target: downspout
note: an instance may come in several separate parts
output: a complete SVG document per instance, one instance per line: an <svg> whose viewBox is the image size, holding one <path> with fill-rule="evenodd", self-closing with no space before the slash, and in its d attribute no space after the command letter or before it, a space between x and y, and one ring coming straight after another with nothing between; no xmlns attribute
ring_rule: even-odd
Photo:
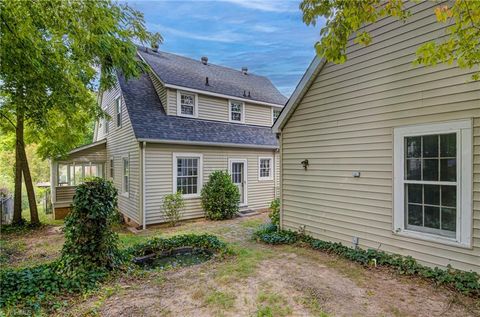
<svg viewBox="0 0 480 317"><path fill-rule="evenodd" d="M146 210L145 201L146 193L145 195L146 190L145 185L145 174L146 176L145 169L146 171L145 160L146 162L145 156L146 142L143 142L142 151L142 218L143 216L142 223L142 229L145 230L146 228Z"/></svg>
<svg viewBox="0 0 480 317"><path fill-rule="evenodd" d="M280 129L279 138L279 143L280 149L279 158L280 162L279 163L279 167L280 171L279 176L280 180L279 181L280 190L279 188L280 209L280 229L283 229L283 165L283 135Z"/></svg>

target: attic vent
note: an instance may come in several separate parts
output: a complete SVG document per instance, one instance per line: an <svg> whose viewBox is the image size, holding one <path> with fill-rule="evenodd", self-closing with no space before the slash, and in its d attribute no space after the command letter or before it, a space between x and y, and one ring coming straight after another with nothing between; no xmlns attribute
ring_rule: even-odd
<svg viewBox="0 0 480 317"><path fill-rule="evenodd" d="M244 67L241 68L242 73L245 75L249 74L248 73L248 68L244 66Z"/></svg>
<svg viewBox="0 0 480 317"><path fill-rule="evenodd" d="M208 61L208 57L204 56L200 58L202 59L201 60L202 64L207 65Z"/></svg>

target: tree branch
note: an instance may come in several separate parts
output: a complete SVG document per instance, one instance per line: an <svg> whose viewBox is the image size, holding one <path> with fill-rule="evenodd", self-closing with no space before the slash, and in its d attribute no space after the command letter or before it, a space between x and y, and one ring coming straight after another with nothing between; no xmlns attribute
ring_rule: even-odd
<svg viewBox="0 0 480 317"><path fill-rule="evenodd" d="M16 125L5 115L6 114L0 113L1 116L5 119L12 125L14 129L16 129Z"/></svg>

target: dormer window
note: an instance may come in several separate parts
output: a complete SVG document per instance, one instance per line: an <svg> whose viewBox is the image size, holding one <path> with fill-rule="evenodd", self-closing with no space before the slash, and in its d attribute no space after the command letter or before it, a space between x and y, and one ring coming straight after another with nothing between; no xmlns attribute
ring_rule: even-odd
<svg viewBox="0 0 480 317"><path fill-rule="evenodd" d="M280 115L281 111L281 109L278 109L272 108L272 124L275 123L275 122Z"/></svg>
<svg viewBox="0 0 480 317"><path fill-rule="evenodd" d="M177 94L177 115L181 116L190 117L197 117L198 111L198 104L197 95L193 93L182 92L178 91Z"/></svg>
<svg viewBox="0 0 480 317"><path fill-rule="evenodd" d="M244 122L244 103L239 101L231 100L229 102L229 121L234 122Z"/></svg>

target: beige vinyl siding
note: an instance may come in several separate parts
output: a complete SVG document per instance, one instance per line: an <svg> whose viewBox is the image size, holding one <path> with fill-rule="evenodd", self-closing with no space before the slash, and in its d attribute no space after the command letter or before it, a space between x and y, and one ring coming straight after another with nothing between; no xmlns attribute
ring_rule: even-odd
<svg viewBox="0 0 480 317"><path fill-rule="evenodd" d="M424 2L410 5L414 14L405 24L391 19L383 19L379 23L367 26L373 36L372 44L367 47L353 45L349 47L348 61L342 65L328 64L320 71L282 131L282 188L283 226L295 230L305 224L307 232L318 238L350 245L353 236L359 237L360 247L373 248L415 257L426 265L445 267L449 264L459 269L480 271L480 82L471 81L472 71L462 70L454 66L442 65L429 68L411 65L418 45L427 41L441 37L445 34L445 26L436 23L433 11L434 3ZM473 118L473 183L473 240L471 249L452 246L400 236L393 233L393 128L408 125L450 121L468 118ZM300 162L307 158L310 164L306 172ZM352 178L353 171L361 171L361 178Z"/></svg>
<svg viewBox="0 0 480 317"><path fill-rule="evenodd" d="M220 121L229 122L229 99L216 97L201 94L197 94L198 100L198 118L200 119ZM271 126L272 122L272 107L248 103L244 103L245 111L245 124L265 126ZM167 113L170 115L177 115L177 91L172 89L167 89L168 93L168 109Z"/></svg>
<svg viewBox="0 0 480 317"><path fill-rule="evenodd" d="M266 150L257 150L217 147L188 146L155 144L147 143L145 158L146 174L145 184L146 190L145 194L146 198L146 223L151 224L165 221L161 208L164 195L173 193L173 152L178 153L183 152L190 153L203 154L203 183L206 183L210 174L216 170L228 170L228 160L233 158L242 159L247 159L248 164L247 177L248 209L262 209L267 208L270 202L274 197L274 180L268 181L258 181L258 157L274 157L274 151ZM199 198L186 200L186 206L181 219L186 219L203 217L204 215Z"/></svg>
<svg viewBox="0 0 480 317"><path fill-rule="evenodd" d="M64 161L67 162L105 162L107 155L105 144L99 144L99 145L88 148L84 150L79 151L75 153L71 154L68 155L68 160ZM63 161L59 161L60 165Z"/></svg>
<svg viewBox="0 0 480 317"><path fill-rule="evenodd" d="M122 123L121 127L117 127L115 113L115 98L121 95L119 84L117 81L116 87L103 93L102 103L107 109L108 114L111 116L109 133L107 137L107 152L105 168L105 174L109 179L110 175L110 159L114 158L114 177L113 181L115 186L119 191L118 200L119 211L137 223L141 225L140 194L140 151L139 144L135 139L133 131L126 106L123 98L121 98L122 114ZM123 169L122 157L130 157L130 188L128 197L122 193Z"/></svg>
<svg viewBox="0 0 480 317"><path fill-rule="evenodd" d="M163 106L165 111L167 112L167 90L165 87L155 75L151 73L149 73L149 76L151 80L158 95L162 105Z"/></svg>

